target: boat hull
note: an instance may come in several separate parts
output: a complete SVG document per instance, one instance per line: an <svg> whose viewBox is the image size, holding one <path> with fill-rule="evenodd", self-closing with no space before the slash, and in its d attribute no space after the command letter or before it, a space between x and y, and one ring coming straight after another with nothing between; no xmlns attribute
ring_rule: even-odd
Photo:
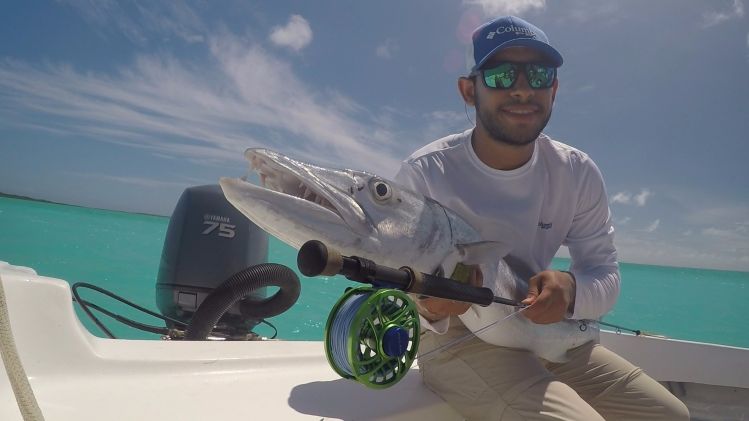
<svg viewBox="0 0 749 421"><path fill-rule="evenodd" d="M247 418L285 420L297 419L460 420L460 416L423 385L416 365L397 385L385 390L373 390L339 377L328 365L321 342L279 341L235 342L194 342L102 339L89 334L74 312L69 285L63 280L39 276L33 270L0 262L0 277L5 291L14 339L41 411L48 420L126 420L139 419L190 420ZM602 343L646 370L650 375L662 382L689 406L694 419L739 419L749 413L749 349L649 337L637 337L602 331ZM0 366L0 420L22 420L5 369Z"/></svg>

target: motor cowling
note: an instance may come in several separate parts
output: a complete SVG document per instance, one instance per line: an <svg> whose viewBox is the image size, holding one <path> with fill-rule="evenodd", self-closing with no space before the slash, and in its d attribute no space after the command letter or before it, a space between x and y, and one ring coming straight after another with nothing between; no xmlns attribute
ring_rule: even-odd
<svg viewBox="0 0 749 421"><path fill-rule="evenodd" d="M166 316L188 323L198 308L211 292L236 273L249 267L267 262L268 252L268 234L244 216L226 200L218 185L205 185L187 188L182 194L170 219L164 243L156 286L156 300L159 310ZM217 329L229 332L248 332L261 320L256 315L252 316L242 311L243 301L261 300L267 297L267 288L260 288L232 306L219 321Z"/></svg>

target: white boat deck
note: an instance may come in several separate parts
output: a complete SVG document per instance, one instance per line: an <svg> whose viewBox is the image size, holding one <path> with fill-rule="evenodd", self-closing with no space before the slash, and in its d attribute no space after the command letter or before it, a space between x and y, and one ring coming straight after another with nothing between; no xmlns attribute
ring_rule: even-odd
<svg viewBox="0 0 749 421"><path fill-rule="evenodd" d="M3 283L17 347L41 410L47 420L132 420L315 419L460 420L459 415L422 385L417 366L413 367L404 380L387 390L372 390L349 380L339 378L328 365L321 342L204 342L113 340L97 338L85 329L74 313L68 284L61 280L37 276L31 269L0 263L0 277ZM746 416L749 403L749 350L706 344L603 333L601 342L642 367L656 379L667 382L677 396L687 401L695 419L739 419ZM0 420L22 420L5 371L0 367Z"/></svg>

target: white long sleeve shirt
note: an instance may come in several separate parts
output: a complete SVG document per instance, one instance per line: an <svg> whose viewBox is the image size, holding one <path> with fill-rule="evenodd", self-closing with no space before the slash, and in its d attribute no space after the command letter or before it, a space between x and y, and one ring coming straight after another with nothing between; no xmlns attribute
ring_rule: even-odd
<svg viewBox="0 0 749 421"><path fill-rule="evenodd" d="M471 144L472 128L465 132L448 136L433 142L416 151L403 163L396 177L396 181L438 201L464 218L488 241L499 241L514 245L509 258L523 262L534 274L547 269L560 246L567 245L572 261L570 269L576 279L576 293L573 319L598 319L613 307L620 291L620 277L613 239L614 235L605 187L600 171L587 154L541 134L535 143L532 158L520 168L507 171L496 170L483 163L475 153ZM447 318L432 324L422 318L423 326L442 334L447 330ZM484 279L484 286L493 280Z"/></svg>

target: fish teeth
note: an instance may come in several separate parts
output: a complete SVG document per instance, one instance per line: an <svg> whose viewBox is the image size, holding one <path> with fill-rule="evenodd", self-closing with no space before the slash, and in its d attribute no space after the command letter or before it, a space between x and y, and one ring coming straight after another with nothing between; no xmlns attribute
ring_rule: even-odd
<svg viewBox="0 0 749 421"><path fill-rule="evenodd" d="M309 196L310 192L309 188L302 182L301 181L299 185L297 188L297 197L304 199L306 199L308 195Z"/></svg>
<svg viewBox="0 0 749 421"><path fill-rule="evenodd" d="M297 187L298 197L303 199L314 203L329 209L335 209L330 202L322 196L314 192L310 187L306 185L301 181Z"/></svg>
<svg viewBox="0 0 749 421"><path fill-rule="evenodd" d="M311 200L310 198L311 196L315 196L314 194L309 187L305 186L305 189L302 195L302 198L306 200Z"/></svg>

